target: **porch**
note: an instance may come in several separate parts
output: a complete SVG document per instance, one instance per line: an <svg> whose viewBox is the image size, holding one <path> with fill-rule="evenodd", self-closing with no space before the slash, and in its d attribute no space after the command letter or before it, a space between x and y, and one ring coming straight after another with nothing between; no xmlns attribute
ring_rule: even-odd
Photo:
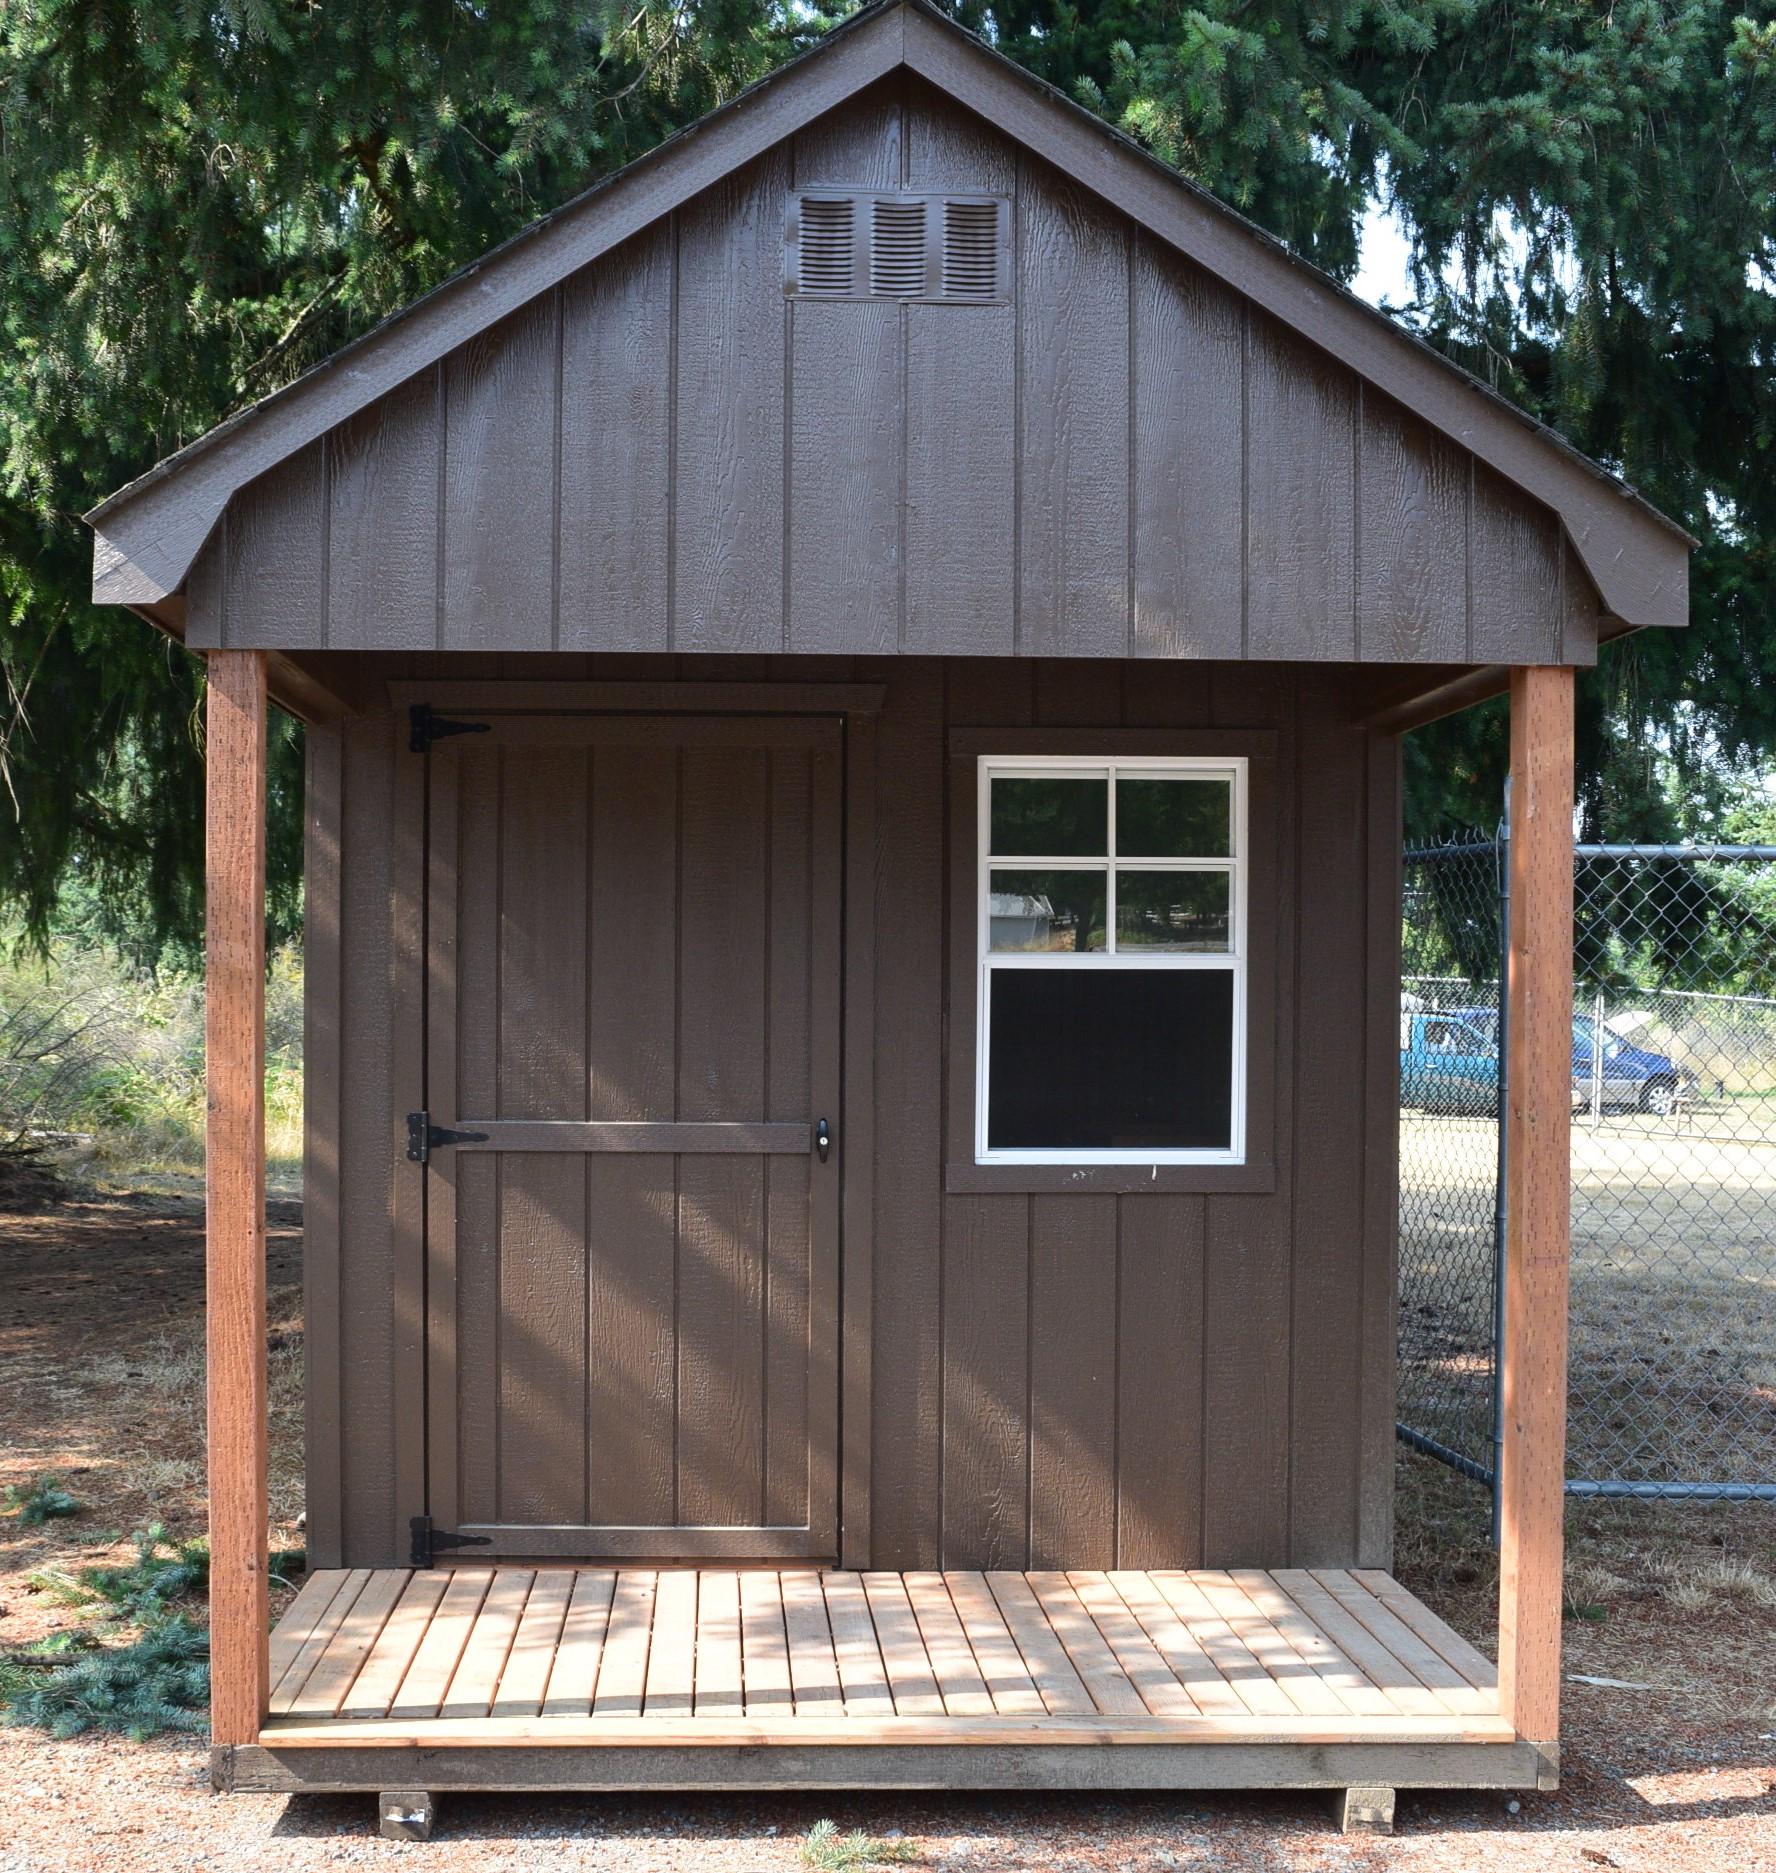
<svg viewBox="0 0 1776 1873"><path fill-rule="evenodd" d="M270 1709L253 1744L232 1751L231 1785L242 1789L840 1787L1551 1786L1552 1764L1503 1718L1493 1664L1384 1572L1357 1570L938 1572L497 1567L325 1570L311 1577L272 1635Z"/></svg>

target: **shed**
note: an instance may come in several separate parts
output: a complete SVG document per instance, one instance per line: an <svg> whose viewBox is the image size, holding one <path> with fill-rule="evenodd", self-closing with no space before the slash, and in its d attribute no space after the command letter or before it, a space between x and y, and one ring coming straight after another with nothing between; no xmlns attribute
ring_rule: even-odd
<svg viewBox="0 0 1776 1873"><path fill-rule="evenodd" d="M969 1786L1552 1786L1557 1769L1569 1050L1572 677L1617 632L1685 622L1688 539L1604 470L920 0L883 0L798 60L96 508L95 592L179 637L209 663L210 1378L217 1785L291 1789ZM1391 1579L1401 732L1508 688L1514 785L1509 1278L1497 1668ZM262 1111L263 800L267 700L307 722L307 1586L267 1642Z"/></svg>

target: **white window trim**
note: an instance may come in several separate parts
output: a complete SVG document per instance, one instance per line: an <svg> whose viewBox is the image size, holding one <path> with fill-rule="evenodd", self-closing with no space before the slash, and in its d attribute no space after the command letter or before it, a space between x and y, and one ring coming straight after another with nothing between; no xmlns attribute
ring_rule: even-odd
<svg viewBox="0 0 1776 1873"><path fill-rule="evenodd" d="M1250 865L1248 759L1234 756L979 756L977 757L975 1162L979 1165L1243 1165L1246 1161L1247 1048L1247 988L1250 948L1247 890ZM1230 1108L1231 1136L1228 1148L1144 1150L1026 1148L989 1150L987 1108L991 1044L990 975L1006 968L1149 970L1208 969L1231 974L1233 987ZM1230 944L1227 951L1129 954L1115 950L1115 782L1117 774L1141 772L1228 778L1231 784L1230 857L1223 859L1127 860L1127 870L1226 871L1230 876ZM1069 775L1108 778L1107 852L1099 858L1005 855L1000 868L1107 870L1106 949L1101 952L991 952L990 909L992 879L990 789L992 778L1048 778Z"/></svg>

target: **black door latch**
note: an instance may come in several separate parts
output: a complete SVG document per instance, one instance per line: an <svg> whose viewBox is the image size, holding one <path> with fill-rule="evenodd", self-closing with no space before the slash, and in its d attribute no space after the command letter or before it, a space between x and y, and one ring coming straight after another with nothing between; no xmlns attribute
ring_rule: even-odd
<svg viewBox="0 0 1776 1873"><path fill-rule="evenodd" d="M428 1163L432 1150L460 1144L486 1142L488 1133L447 1129L431 1125L428 1112L423 1110L406 1114L407 1136L406 1159L421 1165Z"/></svg>

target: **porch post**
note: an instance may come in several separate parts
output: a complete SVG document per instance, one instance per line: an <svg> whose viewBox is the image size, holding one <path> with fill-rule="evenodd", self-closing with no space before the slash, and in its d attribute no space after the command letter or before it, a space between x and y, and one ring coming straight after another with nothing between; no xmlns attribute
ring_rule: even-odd
<svg viewBox="0 0 1776 1873"><path fill-rule="evenodd" d="M264 1103L264 926L267 733L266 659L262 651L218 650L209 653L206 710L206 1220L207 1404L211 1558L212 1743L217 1749L255 1742L268 1703L267 1454Z"/></svg>
<svg viewBox="0 0 1776 1873"><path fill-rule="evenodd" d="M1501 1709L1523 1739L1555 1751L1560 1681L1570 1185L1574 671L1565 667L1518 667L1511 675L1511 922L1507 964L1508 1028L1507 1209L1500 1471L1500 1583L1499 1674Z"/></svg>

